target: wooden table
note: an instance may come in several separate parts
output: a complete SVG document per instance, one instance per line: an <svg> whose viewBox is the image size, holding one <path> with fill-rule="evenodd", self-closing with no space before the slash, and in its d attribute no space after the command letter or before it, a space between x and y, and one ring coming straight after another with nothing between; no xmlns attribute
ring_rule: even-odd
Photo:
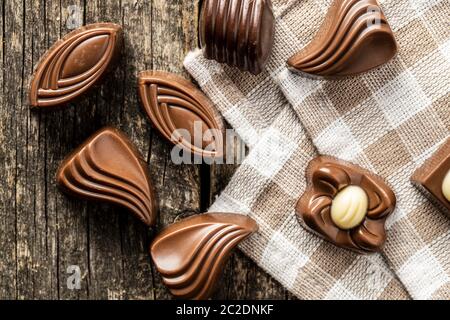
<svg viewBox="0 0 450 320"><path fill-rule="evenodd" d="M158 69L184 74L182 63L185 53L198 46L197 31L199 5L198 1L166 0L3 0L0 9L1 22L0 81L1 86L0 107L0 299L167 299L171 298L151 264L148 253L149 244L156 231L151 231L124 210L101 204L80 202L62 195L56 188L54 175L60 163L67 154L98 129L108 125L116 126L127 133L147 157L153 180L159 197L160 215L158 229L181 217L205 211L227 183L235 170L235 166L175 166L170 161L171 146L152 130L138 103L136 88L137 72L148 69ZM106 21L122 24L125 32L125 51L119 67L102 86L79 102L59 111L45 112L30 111L27 101L27 87L35 65L43 53L56 41L76 25ZM293 298L281 286L241 253L236 252L226 267L224 279L215 298L226 299L280 299ZM82 276L81 289L70 290L67 285L69 266L78 266Z"/></svg>

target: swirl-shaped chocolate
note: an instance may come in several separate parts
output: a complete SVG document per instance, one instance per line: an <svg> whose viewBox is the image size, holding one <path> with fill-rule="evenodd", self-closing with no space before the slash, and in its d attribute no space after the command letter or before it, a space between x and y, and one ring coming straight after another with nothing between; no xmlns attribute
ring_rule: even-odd
<svg viewBox="0 0 450 320"><path fill-rule="evenodd" d="M57 183L64 192L83 199L104 201L119 205L131 211L148 226L154 226L156 219L156 209L155 198L147 167L132 144L125 135L115 128L105 128L94 135L64 160L57 174Z"/></svg>
<svg viewBox="0 0 450 320"><path fill-rule="evenodd" d="M200 35L201 45L204 50L204 54L207 59L214 59L219 62L238 67L242 71L248 71L256 75L260 73L264 68L270 56L273 46L275 27L275 20L271 0L205 0L203 4L200 21Z"/></svg>
<svg viewBox="0 0 450 320"><path fill-rule="evenodd" d="M151 246L151 256L166 285L174 296L183 299L203 300L209 298L216 287L219 277L232 250L242 241L258 230L256 222L251 218L238 214L210 213L185 219L170 226L157 236Z"/></svg>
<svg viewBox="0 0 450 320"><path fill-rule="evenodd" d="M298 202L296 211L310 229L332 242L341 247L361 252L373 252L381 249L386 239L385 223L388 216L394 211L396 203L396 197L387 184L380 178L358 166L330 157L321 156L313 160L307 168L307 176L308 188Z"/></svg>
<svg viewBox="0 0 450 320"><path fill-rule="evenodd" d="M31 83L30 92L30 103L32 107L55 107L69 103L83 94L100 81L102 77L117 58L121 49L122 37L122 26L110 23L102 23L85 26L70 33L53 45L40 61Z"/></svg>
<svg viewBox="0 0 450 320"><path fill-rule="evenodd" d="M392 31L376 0L335 0L332 5L316 38L304 49L289 59L288 64L293 70L310 75L329 77L349 76L362 73L381 65L393 58L397 52L397 45Z"/></svg>
<svg viewBox="0 0 450 320"><path fill-rule="evenodd" d="M155 128L169 141L192 153L209 158L220 158L224 153L224 143L225 127L222 119L210 100L198 89L190 82L176 75L160 71L146 71L139 74L139 91L141 100L147 114Z"/></svg>

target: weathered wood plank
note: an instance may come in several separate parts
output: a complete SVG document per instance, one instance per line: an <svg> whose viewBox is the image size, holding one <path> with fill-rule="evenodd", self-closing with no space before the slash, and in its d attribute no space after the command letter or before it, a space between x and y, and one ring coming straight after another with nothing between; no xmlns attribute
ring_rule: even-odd
<svg viewBox="0 0 450 320"><path fill-rule="evenodd" d="M57 268L58 276L58 294L60 299L87 299L90 293L89 270L89 230L88 220L89 214L88 205L84 202L80 202L65 196L56 187L54 177L59 166L65 156L69 153L94 131L95 127L82 127L83 123L89 123L90 116L80 119L79 114L91 115L91 107L86 98L67 107L63 111L44 113L46 133L48 167L47 182L48 180L47 194L49 211L56 214L56 223L57 237L56 241L58 262ZM84 9L84 0L61 0L59 4L55 1L47 2L50 25L48 46L83 23ZM67 285L68 271L69 266L77 266L80 270L82 278L80 290L69 290ZM54 141L61 141L56 145Z"/></svg>
<svg viewBox="0 0 450 320"><path fill-rule="evenodd" d="M0 196L0 248L0 292L0 299L16 299L17 287L16 258L17 254L16 235L16 150L15 146L16 140L15 132L10 129L15 127L16 123L14 108L20 104L20 98L16 90L21 87L21 78L18 74L20 70L22 55L22 16L15 13L15 7L13 1L2 1L2 31L0 36L2 39L1 66L2 64L1 83L2 93L0 109L0 160L2 164L0 170L1 191Z"/></svg>
<svg viewBox="0 0 450 320"><path fill-rule="evenodd" d="M127 133L136 144L143 156L147 156L150 145L151 130L139 106L136 84L138 72L147 68L148 61L152 60L152 43L149 29L152 19L152 3L148 1L142 1L124 0L122 4L121 12L125 41L125 49L120 68L124 71L122 86L122 105L120 111L120 118L121 129ZM121 247L122 251L123 283L124 292L121 298L128 299L153 299L152 289L154 285L150 261L148 253L148 246L150 241L149 232L142 224L129 214L123 214L121 228Z"/></svg>
<svg viewBox="0 0 450 320"><path fill-rule="evenodd" d="M124 217L122 216L129 214L124 210L107 206L88 206L89 268L89 296L98 299L122 299L125 291L123 280L124 276L121 242L121 229ZM92 94L89 100L93 115L77 113L78 125L81 132L86 131L91 134L93 129L97 130L106 125L118 126L123 105L123 92L124 72L121 61L120 66L111 73L99 90ZM85 14L86 24L104 21L118 23L122 21L120 2L115 1L108 2L106 6L104 1L85 1Z"/></svg>
<svg viewBox="0 0 450 320"><path fill-rule="evenodd" d="M182 61L187 52L197 44L197 27L198 5L195 1L159 0L154 0L153 5L151 30L153 46L153 56L151 68L155 70L164 70L183 74ZM155 182L161 206L159 224L159 229L173 222L179 217L200 212L200 166L187 165L177 166L170 161L170 153L171 147L157 134L153 134L150 155L150 166L152 174L156 177ZM167 290L162 284L156 271L153 267L155 285L153 289L155 299L167 299L172 298Z"/></svg>

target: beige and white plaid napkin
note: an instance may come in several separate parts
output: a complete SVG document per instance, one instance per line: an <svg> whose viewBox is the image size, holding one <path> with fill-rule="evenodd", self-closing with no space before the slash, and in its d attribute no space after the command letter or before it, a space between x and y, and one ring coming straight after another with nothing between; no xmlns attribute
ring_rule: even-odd
<svg viewBox="0 0 450 320"><path fill-rule="evenodd" d="M266 72L256 77L204 59L198 50L186 58L185 65L187 69L250 148L250 153L226 189L212 206L211 211L243 212L251 216L261 225L259 233L243 244L241 249L294 294L304 299L450 299L450 220L411 185L409 179L413 171L425 161L450 135L450 3L446 0L386 0L380 2L399 43L400 53L393 61L377 70L355 78L337 81L319 81L302 78L286 70L284 61L313 39L332 0L273 0L277 22L275 48ZM331 155L354 162L384 177L396 193L399 205L388 223L388 240L382 254L361 255L337 248L300 227L295 214L295 204L305 189L305 168L318 153Z"/></svg>

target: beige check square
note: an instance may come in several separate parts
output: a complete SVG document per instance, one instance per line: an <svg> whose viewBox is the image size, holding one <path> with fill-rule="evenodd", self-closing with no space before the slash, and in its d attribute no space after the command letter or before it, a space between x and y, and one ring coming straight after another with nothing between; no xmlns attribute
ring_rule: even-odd
<svg viewBox="0 0 450 320"><path fill-rule="evenodd" d="M423 241L428 245L432 245L435 240L441 238L449 232L450 226L450 222L447 216L442 213L437 211L433 209L434 203L427 201L422 204L411 212L409 219L415 230ZM431 215L432 225L429 224L428 221L423 219L423 212L429 212Z"/></svg>
<svg viewBox="0 0 450 320"><path fill-rule="evenodd" d="M388 236L385 247L384 252L388 256L394 267L394 268L398 269L403 266L406 261L413 255L418 251L424 248L427 245L421 241L419 237L416 236L416 231L413 224L406 218L404 218L394 224L389 230ZM398 246L398 243L407 244L407 246Z"/></svg>
<svg viewBox="0 0 450 320"><path fill-rule="evenodd" d="M446 132L445 124L443 123L438 115L428 108L418 113L397 128L397 132L403 143L409 151L409 153L414 159L418 157L436 144L436 141L443 141L448 135ZM429 126L432 122L433 126Z"/></svg>
<svg viewBox="0 0 450 320"><path fill-rule="evenodd" d="M450 3L447 1L442 1L431 7L423 16L422 19L427 28L432 35L436 42L441 45L450 38L450 28L445 26L445 21L443 24L443 20L448 22L450 15Z"/></svg>
<svg viewBox="0 0 450 320"><path fill-rule="evenodd" d="M399 55L405 63L408 68L433 51L437 49L438 45L429 31L420 18L417 18L401 28L395 34L399 47Z"/></svg>
<svg viewBox="0 0 450 320"><path fill-rule="evenodd" d="M448 117L448 112L450 104L450 93L447 93L446 95L434 102L430 108L430 112L432 112L436 114L439 118L439 119L443 124L448 132L450 132L450 117Z"/></svg>
<svg viewBox="0 0 450 320"><path fill-rule="evenodd" d="M324 82L322 87L325 94L331 102L334 107L341 116L352 111L356 107L371 96L371 91L367 86L362 79L358 78L351 78L340 81L339 90L336 90L336 85L332 82Z"/></svg>
<svg viewBox="0 0 450 320"><path fill-rule="evenodd" d="M349 125L352 130L353 134L358 141L362 148L367 147L388 133L390 129L389 122L384 113L377 105L376 100L372 97L371 97L365 101L348 113L343 116L343 121ZM370 131L365 127L368 118L369 119Z"/></svg>

